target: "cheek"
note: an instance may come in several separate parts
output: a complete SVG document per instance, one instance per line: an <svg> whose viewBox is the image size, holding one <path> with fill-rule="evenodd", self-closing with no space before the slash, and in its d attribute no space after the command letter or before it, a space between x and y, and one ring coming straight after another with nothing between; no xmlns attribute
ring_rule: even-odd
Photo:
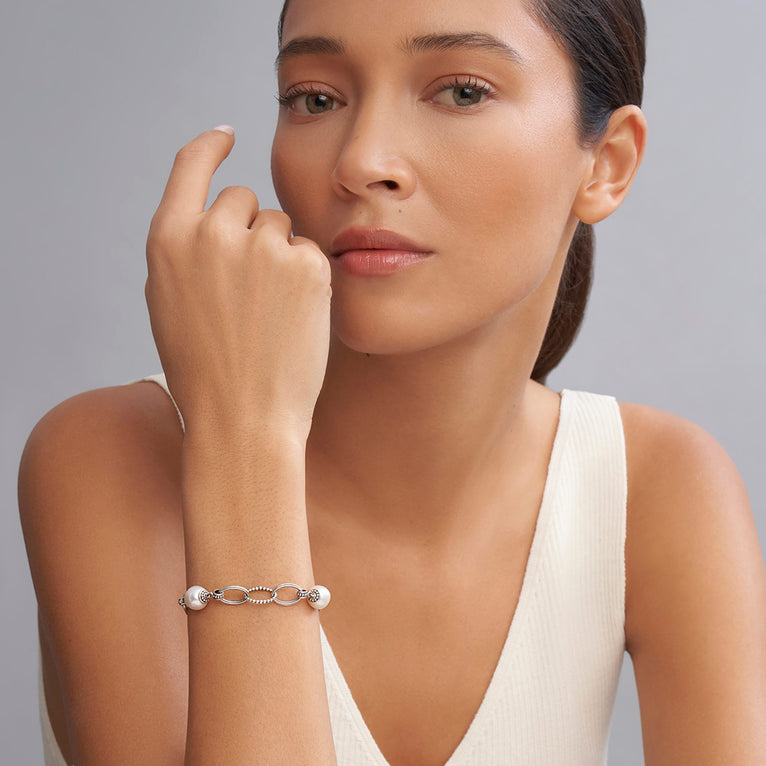
<svg viewBox="0 0 766 766"><path fill-rule="evenodd" d="M272 144L271 159L271 170L273 186L281 207L287 214L291 216L290 210L293 206L293 198L295 191L298 172L294 156L288 150L285 142L278 129Z"/></svg>
<svg viewBox="0 0 766 766"><path fill-rule="evenodd" d="M510 304L518 302L535 289L544 279L561 247L562 238L570 221L572 204L580 181L580 153L574 140L565 133L539 124L533 129L497 121L484 129L462 134L459 140L443 141L437 169L439 184L435 174L429 185L447 226L465 243L464 286L475 284L475 290L504 290ZM481 279L477 284L476 259L482 260Z"/></svg>
<svg viewBox="0 0 766 766"><path fill-rule="evenodd" d="M362 352L395 353L436 345L480 325L526 299L552 274L552 265L561 249L581 171L575 143L561 126L560 116L526 125L501 119L455 122L452 128L437 131L413 121L408 128L407 156L418 176L416 192L403 206L402 225L440 250L441 258L421 274L379 283L357 284L333 278L333 330L346 345ZM333 136L306 139L287 128L276 133L272 150L272 173L275 190L284 211L291 217L295 232L319 240L340 208L327 180L332 176Z"/></svg>
<svg viewBox="0 0 766 766"><path fill-rule="evenodd" d="M292 219L294 232L310 236L307 227L312 220L321 220L321 214L323 199L319 191L327 185L326 180L332 170L323 167L321 155L315 150L311 152L308 140L295 140L289 133L278 128L274 137L271 154L271 172L274 189L282 210Z"/></svg>

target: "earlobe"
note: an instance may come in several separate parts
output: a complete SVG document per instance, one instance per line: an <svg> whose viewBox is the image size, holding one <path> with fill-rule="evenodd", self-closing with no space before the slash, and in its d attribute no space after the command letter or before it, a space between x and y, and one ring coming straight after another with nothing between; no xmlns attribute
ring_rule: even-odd
<svg viewBox="0 0 766 766"><path fill-rule="evenodd" d="M594 150L587 171L577 195L573 211L578 218L585 223L592 224L601 221L617 209L625 198L643 158L646 143L647 129L646 120L639 106L629 105L615 110L610 119L606 132Z"/></svg>

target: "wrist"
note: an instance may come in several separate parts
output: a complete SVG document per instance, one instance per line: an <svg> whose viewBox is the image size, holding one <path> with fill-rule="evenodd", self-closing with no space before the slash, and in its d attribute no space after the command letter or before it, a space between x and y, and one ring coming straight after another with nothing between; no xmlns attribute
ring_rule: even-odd
<svg viewBox="0 0 766 766"><path fill-rule="evenodd" d="M262 425L253 431L214 429L210 431L199 429L186 434L182 449L181 482L184 525L187 543L196 551L201 544L205 549L234 550L254 539L264 542L265 538L274 535L273 544L290 540L303 548L307 538L305 491L305 446L291 431Z"/></svg>
<svg viewBox="0 0 766 766"><path fill-rule="evenodd" d="M193 437L214 442L232 443L243 446L247 443L265 441L282 443L286 445L291 442L296 442L305 448L311 426L311 420L302 419L288 411L245 403L238 406L226 405L222 402L220 406L196 407L184 412L185 438Z"/></svg>
<svg viewBox="0 0 766 766"><path fill-rule="evenodd" d="M278 418L260 417L229 422L219 419L196 419L186 425L181 453L186 457L192 455L224 455L227 461L262 459L299 459L305 462L306 446L308 433L294 424Z"/></svg>

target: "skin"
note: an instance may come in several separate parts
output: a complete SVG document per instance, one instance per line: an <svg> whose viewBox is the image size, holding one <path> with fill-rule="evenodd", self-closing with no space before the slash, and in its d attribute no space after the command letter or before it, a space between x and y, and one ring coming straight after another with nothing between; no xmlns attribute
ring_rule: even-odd
<svg viewBox="0 0 766 766"><path fill-rule="evenodd" d="M462 537L466 512L477 518L476 485L497 474L498 464L486 464L488 454L519 466L530 460L529 438L546 452L538 431L542 407L548 427L556 424L558 397L529 381L578 216L593 206L589 184L595 156L579 146L574 120L574 98L569 61L519 3L450 3L425 13L422 4L376 4L348 19L348 5L297 2L287 15L283 43L307 36L342 37L348 52L345 56L300 56L284 61L278 77L282 94L303 83L325 84L326 92L337 95L338 107L319 117L305 114L305 99L281 111L272 154L275 188L297 234L308 236L329 253L332 238L351 225L379 225L409 236L436 256L387 279L359 279L344 273L331 258L333 297L330 360L316 408L308 447L323 485L333 476L355 494L353 506L377 506L377 533L417 530L448 548L451 537ZM400 39L457 30L499 34L524 57L524 69L497 53L467 49L411 55L399 51ZM455 106L448 80L465 73L493 84L493 93L471 110ZM611 213L626 191L642 147L635 147L606 203ZM635 108L615 128L615 142L644 126ZM359 424L363 422L365 450L356 449ZM401 24L377 26L390 16L401 18ZM459 430L464 443L458 448L454 436ZM592 219L606 214L589 209Z"/></svg>
<svg viewBox="0 0 766 766"><path fill-rule="evenodd" d="M254 558L264 581L283 572L330 585L334 599L321 621L366 723L390 764L444 764L461 739L486 690L517 603L558 419L559 394L529 380L576 221L598 222L621 205L644 153L646 125L638 107L618 109L598 146L585 148L576 135L571 63L518 0L437 3L293 0L284 28L284 45L304 36L340 37L345 54L293 56L281 62L280 91L308 83L334 98L336 107L321 115L304 115L305 97L282 108L273 147L274 184L285 213L259 211L253 191L232 186L204 211L210 178L235 141L219 130L204 133L180 151L149 234L147 299L160 358L188 428L184 437L167 396L149 382L87 393L63 403L39 423L26 447L20 478L20 508L40 609L46 692L63 755L79 764L107 762L251 762L333 763L320 672L317 676L318 628L314 616L268 612L254 635L251 617L189 619L152 598L127 611L108 607L126 581L138 592L167 590L172 603L191 581L250 580ZM648 407L622 403L629 475L626 635L636 674L647 764L755 763L766 748L766 574L748 499L737 470L712 437L690 422ZM326 255L342 229L376 224L408 236L434 253L428 260L385 278L352 278ZM310 733L305 742L216 736L200 722L236 726L240 709L248 716L301 717ZM515 48L522 66L493 50L404 51L401 39L444 32L488 32ZM219 655L241 657L257 643L264 655L286 658L279 681L296 692L282 696L219 663ZM467 107L455 104L451 80L465 74L493 86L487 98ZM433 602L434 582L451 593L452 610ZM474 598L497 582L506 583L500 601ZM96 582L100 589L85 603L72 595ZM195 736L186 737L187 711Z"/></svg>

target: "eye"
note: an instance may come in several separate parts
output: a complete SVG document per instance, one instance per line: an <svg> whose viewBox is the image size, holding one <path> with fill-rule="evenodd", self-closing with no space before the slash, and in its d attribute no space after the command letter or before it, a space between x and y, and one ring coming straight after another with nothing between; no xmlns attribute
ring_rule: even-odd
<svg viewBox="0 0 766 766"><path fill-rule="evenodd" d="M456 77L451 80L440 83L434 99L437 103L448 106L470 107L480 103L492 92L488 84L472 76L465 77Z"/></svg>
<svg viewBox="0 0 766 766"><path fill-rule="evenodd" d="M280 104L298 114L309 114L313 115L326 113L337 108L338 104L337 100L331 96L313 87L298 86L289 90L284 94L280 94L277 98Z"/></svg>

